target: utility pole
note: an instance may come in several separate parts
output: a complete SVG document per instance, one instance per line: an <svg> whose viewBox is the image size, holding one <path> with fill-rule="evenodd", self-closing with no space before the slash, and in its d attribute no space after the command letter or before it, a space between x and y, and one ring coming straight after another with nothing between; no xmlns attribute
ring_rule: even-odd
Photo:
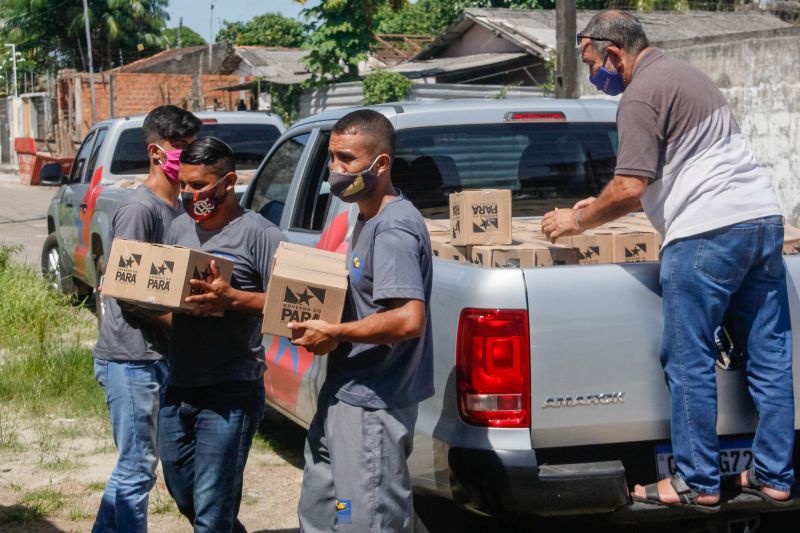
<svg viewBox="0 0 800 533"><path fill-rule="evenodd" d="M92 118L92 126L96 121L96 101L92 53L92 48L90 32L90 27L87 0L83 0L84 17L87 48L87 54L90 79L91 106Z"/></svg>
<svg viewBox="0 0 800 533"><path fill-rule="evenodd" d="M16 97L18 96L17 77L17 67L16 48L16 44L5 44L6 47L10 47L12 50L12 68L13 84L13 88L14 96Z"/></svg>
<svg viewBox="0 0 800 533"><path fill-rule="evenodd" d="M182 49L182 27L183 25L182 20L182 16L179 20L179 24L177 32L176 47L180 49L181 47Z"/></svg>
<svg viewBox="0 0 800 533"><path fill-rule="evenodd" d="M211 0L210 5L210 29L208 45L208 73L210 74L212 69L213 63L213 45L214 41L213 30L213 20L214 0Z"/></svg>
<svg viewBox="0 0 800 533"><path fill-rule="evenodd" d="M576 25L576 0L556 0L556 20L557 54L555 87L556 97L561 99L578 98L577 67L577 59L575 37L577 32Z"/></svg>

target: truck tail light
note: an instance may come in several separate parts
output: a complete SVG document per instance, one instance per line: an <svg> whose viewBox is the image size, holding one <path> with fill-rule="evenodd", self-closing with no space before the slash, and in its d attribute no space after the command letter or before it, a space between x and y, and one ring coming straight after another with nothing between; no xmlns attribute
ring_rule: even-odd
<svg viewBox="0 0 800 533"><path fill-rule="evenodd" d="M524 310L502 310L464 309L460 315L456 360L459 413L464 420L470 424L489 427L521 428L530 426L530 357L528 323L528 313Z"/></svg>
<svg viewBox="0 0 800 533"><path fill-rule="evenodd" d="M509 112L504 117L506 121L539 122L565 122L565 115L561 112Z"/></svg>

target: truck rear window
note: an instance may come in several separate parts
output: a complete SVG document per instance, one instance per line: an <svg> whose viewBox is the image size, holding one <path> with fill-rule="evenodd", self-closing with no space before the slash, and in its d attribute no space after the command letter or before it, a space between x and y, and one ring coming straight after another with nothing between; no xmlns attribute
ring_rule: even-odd
<svg viewBox="0 0 800 533"><path fill-rule="evenodd" d="M212 136L221 139L231 146L235 154L237 170L248 170L257 168L271 147L280 135L280 131L275 126L263 124L247 124L217 123L203 125L198 137ZM149 164L141 127L122 131L113 156L110 170L112 174L147 174L149 170Z"/></svg>
<svg viewBox="0 0 800 533"><path fill-rule="evenodd" d="M511 189L513 193L513 216L529 216L542 215L556 207L571 207L577 200L596 195L613 177L618 139L615 123L531 123L448 126L399 130L395 162L392 171L393 181L425 215L435 218L447 218L448 193L464 189L491 188Z"/></svg>

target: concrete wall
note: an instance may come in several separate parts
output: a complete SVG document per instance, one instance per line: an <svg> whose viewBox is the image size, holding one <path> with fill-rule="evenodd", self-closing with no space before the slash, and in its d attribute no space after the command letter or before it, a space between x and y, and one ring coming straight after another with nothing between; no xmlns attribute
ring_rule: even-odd
<svg viewBox="0 0 800 533"><path fill-rule="evenodd" d="M459 40L449 45L442 55L442 57L458 57L468 55L484 53L494 53L521 52L525 50L502 37L497 36L490 30L478 24L473 24L464 34Z"/></svg>
<svg viewBox="0 0 800 533"><path fill-rule="evenodd" d="M707 73L720 87L731 106L742 130L749 139L760 163L771 177L785 216L790 224L800 225L800 77L796 61L800 56L800 26L784 29L712 38L705 38L667 43L653 43L673 56L686 61ZM582 97L604 98L588 81L588 70L581 64L579 74Z"/></svg>

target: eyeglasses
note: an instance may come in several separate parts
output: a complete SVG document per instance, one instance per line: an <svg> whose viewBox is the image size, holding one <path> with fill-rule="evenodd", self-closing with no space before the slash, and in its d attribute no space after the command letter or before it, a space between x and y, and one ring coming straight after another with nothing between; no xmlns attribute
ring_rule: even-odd
<svg viewBox="0 0 800 533"><path fill-rule="evenodd" d="M620 48L622 47L618 43L613 40L607 38L597 37L592 36L581 33L576 34L576 43L579 48L581 44L581 40L585 38L591 40L600 41L604 41L609 42Z"/></svg>

